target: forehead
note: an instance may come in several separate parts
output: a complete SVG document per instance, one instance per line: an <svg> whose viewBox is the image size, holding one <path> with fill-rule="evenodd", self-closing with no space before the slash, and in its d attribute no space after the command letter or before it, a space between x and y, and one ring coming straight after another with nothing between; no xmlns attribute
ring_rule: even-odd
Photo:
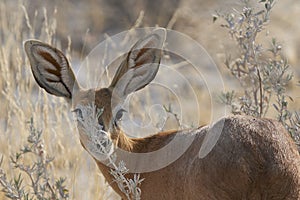
<svg viewBox="0 0 300 200"><path fill-rule="evenodd" d="M94 89L90 89L88 90L82 90L78 91L73 95L72 100L72 107L75 108L79 105L86 105L90 104L95 101L95 91Z"/></svg>
<svg viewBox="0 0 300 200"><path fill-rule="evenodd" d="M111 96L111 90L107 88L101 88L103 89L99 89L95 90L96 89L83 90L76 92L72 99L72 105L75 106L79 104L84 105L92 103L99 104L103 104L106 102L110 102Z"/></svg>
<svg viewBox="0 0 300 200"><path fill-rule="evenodd" d="M112 94L110 90L111 89L105 88L98 90L95 91L95 105L98 107L103 106L101 107L105 106L104 107L110 106L111 102L111 96Z"/></svg>

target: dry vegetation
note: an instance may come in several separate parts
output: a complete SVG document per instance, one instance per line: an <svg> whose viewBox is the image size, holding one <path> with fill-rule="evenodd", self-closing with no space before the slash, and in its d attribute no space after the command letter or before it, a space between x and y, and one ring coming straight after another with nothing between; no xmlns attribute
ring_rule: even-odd
<svg viewBox="0 0 300 200"><path fill-rule="evenodd" d="M46 154L56 157L50 167L56 178L60 177L68 177L66 182L70 195L71 199L95 199L94 194L103 195L102 198L110 198L111 193L111 189L106 186L102 177L98 175L98 171L93 162L80 146L77 134L72 124L73 119L70 113L66 112L67 106L63 99L57 98L53 98L37 88L30 71L29 64L25 58L22 45L24 40L30 38L35 38L60 46L60 42L56 35L57 24L56 11L49 12L46 8L39 9L29 18L27 9L23 3L12 4L10 1L5 2L1 1L0 5L1 21L1 52L0 56L1 74L1 79L0 83L1 87L1 110L3 114L0 119L1 125L1 153L4 157L3 168L7 170L8 175L18 174L9 163L9 156L15 154L25 144L29 131L28 122L32 116L37 128L43 131L43 141ZM96 175L91 177L89 173Z"/></svg>
<svg viewBox="0 0 300 200"><path fill-rule="evenodd" d="M50 96L40 89L35 82L31 73L28 61L25 57L22 46L24 39L35 38L53 45L63 50L74 63L78 63L94 46L100 40L104 38L104 33L112 34L136 26L142 27L159 25L164 27L173 28L189 35L201 43L212 56L217 65L222 66L225 58L224 49L232 49L232 41L223 38L229 38L226 32L217 25L212 23L212 15L216 9L224 8L226 10L233 6L239 6L233 1L227 2L225 6L222 0L206 1L189 0L181 2L177 0L165 1L162 6L160 1L133 1L129 3L118 1L93 0L81 1L31 1L4 0L0 2L0 86L1 90L0 97L0 110L2 114L0 118L0 153L4 156L3 167L11 177L16 173L9 161L9 156L18 151L26 141L29 131L28 122L32 117L37 128L43 131L43 141L46 154L56 157L50 167L53 172L54 178L67 177L66 183L71 199L113 199L118 198L112 190L106 183L93 161L83 149L79 143L79 139L75 129L71 113L67 112L69 109L63 99ZM272 20L269 31L269 35L276 36L283 44L286 55L291 64L295 77L293 82L289 86L289 94L295 100L289 104L293 110L300 108L299 88L296 84L300 74L299 62L300 44L300 26L296 19L300 9L300 4L297 0L279 1L273 11ZM206 88L196 80L195 87L199 86L197 93L199 103L199 110L203 111L203 116L210 116L207 112L210 102ZM236 83L229 81L229 73L220 67L220 69L224 74L225 84L229 88ZM208 118L201 118L201 124L207 122ZM187 107L192 114L194 107ZM25 164L31 160L24 160ZM1 194L0 199L5 199ZM158 3L161 9L157 9Z"/></svg>

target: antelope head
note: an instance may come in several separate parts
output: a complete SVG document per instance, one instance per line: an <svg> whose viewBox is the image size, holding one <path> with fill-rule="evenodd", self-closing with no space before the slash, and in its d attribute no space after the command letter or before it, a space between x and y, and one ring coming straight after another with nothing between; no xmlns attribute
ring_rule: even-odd
<svg viewBox="0 0 300 200"><path fill-rule="evenodd" d="M110 134L111 140L120 147L125 146L121 143L125 137L119 128L116 122L121 118L123 110L121 109L120 105L126 98L130 94L143 88L151 82L155 77L159 68L161 57L161 51L166 34L164 29L157 29L150 34L139 40L135 43L118 68L109 86L105 88L82 89L75 77L74 73L65 55L59 50L45 43L35 40L29 40L24 43L25 51L29 59L33 75L37 83L50 94L60 97L64 97L79 117L82 114L81 107L93 102L97 109L102 109L102 114L98 117L98 122L104 130ZM85 149L88 138L84 134L79 126L78 128L81 142Z"/></svg>

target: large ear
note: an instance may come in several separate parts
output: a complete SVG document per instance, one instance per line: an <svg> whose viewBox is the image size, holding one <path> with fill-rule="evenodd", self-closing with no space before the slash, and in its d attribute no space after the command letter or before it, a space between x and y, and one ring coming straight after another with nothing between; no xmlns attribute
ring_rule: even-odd
<svg viewBox="0 0 300 200"><path fill-rule="evenodd" d="M122 99L132 92L136 91L144 87L152 81L157 73L160 63L162 51L163 44L165 40L166 34L165 29L156 29L152 33L141 39L134 45L128 54L126 58L121 64L118 69L109 88L113 88Z"/></svg>
<svg viewBox="0 0 300 200"><path fill-rule="evenodd" d="M58 96L64 97L68 99L72 99L72 94L74 87L77 89L78 85L73 72L66 58L62 52L57 49L39 41L33 40L29 40L24 43L24 48L27 55L29 59L33 75L37 83L49 93Z"/></svg>

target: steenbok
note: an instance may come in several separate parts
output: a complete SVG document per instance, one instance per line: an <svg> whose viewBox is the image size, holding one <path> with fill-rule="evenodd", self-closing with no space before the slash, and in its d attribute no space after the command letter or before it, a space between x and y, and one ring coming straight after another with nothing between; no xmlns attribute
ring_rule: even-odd
<svg viewBox="0 0 300 200"><path fill-rule="evenodd" d="M119 98L118 102L124 100L128 95L145 87L153 80L158 71L161 58L161 51L166 34L164 29L159 29L137 41L120 65L109 86L105 88L85 90L81 88L76 79L67 59L61 51L44 43L34 40L29 40L25 42L24 46L31 65L32 72L37 83L49 93L66 99L74 109L79 109L83 105L87 105L92 97L96 97L93 102L96 107L103 110L98 121L118 149L133 153L139 153L144 154L156 151L169 144L177 135L183 143L190 138L194 138L186 151L173 162L166 166L155 171L141 172L140 175L144 180L141 185L141 199L154 200L208 200L212 199L221 200L259 199L274 200L300 199L300 168L299 155L296 145L281 123L274 120L257 118L246 116L231 116L221 119L212 126L207 126L190 130L161 132L144 138L130 138L123 132L117 122L121 117L120 112L115 111L119 106L113 102L113 94ZM199 152L204 139L208 132L223 123L220 136L215 145L207 155L199 158ZM123 199L127 198L121 191L110 172L110 168L90 153L109 184ZM89 139L79 127L80 140L84 149L88 150ZM133 177L133 173L129 173L127 177Z"/></svg>

